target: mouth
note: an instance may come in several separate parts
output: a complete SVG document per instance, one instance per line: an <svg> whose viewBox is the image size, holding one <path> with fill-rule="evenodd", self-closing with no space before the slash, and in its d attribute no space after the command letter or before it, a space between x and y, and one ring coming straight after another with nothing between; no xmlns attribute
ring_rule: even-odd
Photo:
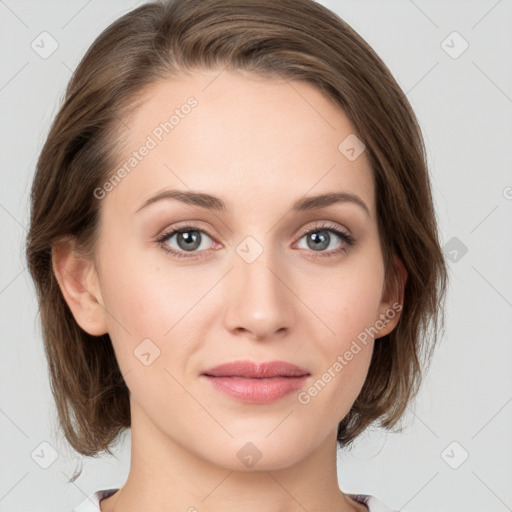
<svg viewBox="0 0 512 512"><path fill-rule="evenodd" d="M308 371L296 365L283 361L273 361L258 363L250 361L234 361L228 363L222 364L206 370L201 374L212 377L234 377L258 379L280 377L300 377L311 374Z"/></svg>
<svg viewBox="0 0 512 512"><path fill-rule="evenodd" d="M236 361L211 368L201 373L201 377L207 380L217 390L242 402L263 404L273 402L283 398L291 393L300 389L311 374L306 370L298 366L282 361L276 361L257 363L250 361Z"/></svg>

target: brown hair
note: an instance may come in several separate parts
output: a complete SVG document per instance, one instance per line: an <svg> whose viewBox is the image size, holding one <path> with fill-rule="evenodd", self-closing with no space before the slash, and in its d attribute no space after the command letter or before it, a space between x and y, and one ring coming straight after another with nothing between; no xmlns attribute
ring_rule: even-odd
<svg viewBox="0 0 512 512"><path fill-rule="evenodd" d="M165 0L145 4L120 17L98 36L75 70L39 158L31 194L31 216L26 251L29 268L37 289L44 342L60 424L68 441L77 452L90 457L101 450L111 453L109 446L130 423L129 391L120 372L108 333L100 340L79 328L64 299L52 269L52 242L63 236L73 237L84 251L93 252L100 204L93 192L112 171L120 144L119 127L149 84L197 69L242 69L264 77L306 81L314 85L343 109L364 145L373 170L376 185L378 222L388 283L398 282L392 259L393 252L401 259L408 273L400 322L390 334L376 340L367 379L351 410L338 426L338 442L344 447L378 418L385 429L395 426L411 400L416 396L422 376L430 361L440 325L444 327L443 309L447 272L439 242L428 174L426 153L419 125L407 98L377 54L344 20L313 0Z"/></svg>

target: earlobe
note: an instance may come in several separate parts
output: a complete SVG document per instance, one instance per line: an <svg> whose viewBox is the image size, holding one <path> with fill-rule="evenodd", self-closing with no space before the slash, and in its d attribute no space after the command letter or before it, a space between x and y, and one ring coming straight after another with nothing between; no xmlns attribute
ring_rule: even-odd
<svg viewBox="0 0 512 512"><path fill-rule="evenodd" d="M76 321L83 330L94 336L99 336L108 332L102 298L97 273L93 261L82 256L76 251L74 240L68 238L52 243L52 264L53 270L64 298L70 309Z"/></svg>
<svg viewBox="0 0 512 512"><path fill-rule="evenodd" d="M382 300L379 309L379 319L375 322L378 324L379 330L376 339L384 336L392 332L398 323L403 309L404 292L408 274L406 269L401 259L394 253L392 263L394 270L393 277L388 280L382 294Z"/></svg>

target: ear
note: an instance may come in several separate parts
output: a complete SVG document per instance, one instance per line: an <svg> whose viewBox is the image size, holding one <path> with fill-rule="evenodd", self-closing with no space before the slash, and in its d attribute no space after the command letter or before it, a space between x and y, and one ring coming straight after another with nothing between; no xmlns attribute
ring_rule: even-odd
<svg viewBox="0 0 512 512"><path fill-rule="evenodd" d="M105 309L103 305L97 272L93 260L82 257L76 250L74 240L69 238L57 241L52 244L52 264L53 270L64 298L70 309L76 321L83 330L92 335L99 336L108 332L105 313Z"/></svg>
<svg viewBox="0 0 512 512"><path fill-rule="evenodd" d="M378 329L378 334L375 339L382 337L393 331L399 321L403 307L404 290L408 274L406 269L401 259L393 253L392 264L394 270L386 281L383 291L382 298L379 308L379 317L376 321L375 324Z"/></svg>

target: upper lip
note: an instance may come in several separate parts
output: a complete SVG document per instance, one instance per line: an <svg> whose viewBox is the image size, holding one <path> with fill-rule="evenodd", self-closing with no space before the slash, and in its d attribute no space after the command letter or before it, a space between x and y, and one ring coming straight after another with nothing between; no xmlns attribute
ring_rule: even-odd
<svg viewBox="0 0 512 512"><path fill-rule="evenodd" d="M256 362L250 361L233 361L213 367L202 372L203 375L217 377L233 377L256 378L287 377L297 377L309 375L308 371L296 365L283 361Z"/></svg>

